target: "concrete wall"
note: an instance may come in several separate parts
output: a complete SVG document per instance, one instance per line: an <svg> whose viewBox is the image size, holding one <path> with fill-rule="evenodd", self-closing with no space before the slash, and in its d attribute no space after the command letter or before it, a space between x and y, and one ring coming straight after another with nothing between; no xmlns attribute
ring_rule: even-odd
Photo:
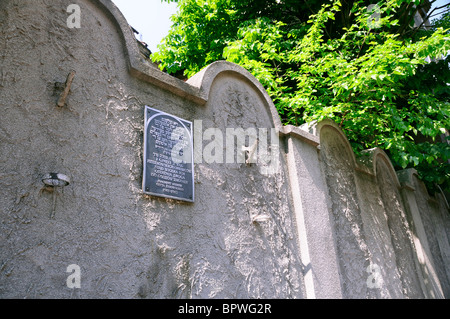
<svg viewBox="0 0 450 319"><path fill-rule="evenodd" d="M375 148L357 160L343 132L330 120L308 127L283 127L272 102L259 82L244 69L227 62L215 62L185 83L162 72L141 56L132 31L118 9L108 0L47 1L1 0L0 5L0 286L0 298L448 298L450 294L449 208L443 196L430 197L412 169L396 173L385 153ZM195 164L195 204L144 195L142 189L144 109L146 105L194 122ZM244 155L234 139L228 145L226 131L231 128L274 131L272 151L276 151L277 166L267 160L252 164L225 161L227 149L235 147L234 160ZM40 179L49 172L63 173L71 177L71 184L63 188L47 188ZM81 289L67 287L67 267L73 263L81 267ZM81 10L81 29L69 28L67 6L77 3ZM71 70L77 71L65 107L55 106ZM221 152L224 160L211 161L205 156Z"/></svg>

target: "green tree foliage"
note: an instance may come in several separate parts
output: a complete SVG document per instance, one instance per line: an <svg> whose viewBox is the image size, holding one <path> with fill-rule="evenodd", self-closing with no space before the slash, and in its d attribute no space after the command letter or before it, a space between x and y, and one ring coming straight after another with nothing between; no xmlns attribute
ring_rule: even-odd
<svg viewBox="0 0 450 319"><path fill-rule="evenodd" d="M388 153L397 169L414 167L432 190L435 185L450 190L450 145L440 137L450 126L450 54L450 39L447 13L429 29L414 28L414 17L420 9L429 6L428 0L383 0L369 11L370 2L337 0L325 3L321 1L231 0L179 0L179 12L173 19L174 24L169 34L163 41L153 59L170 73L184 72L184 76L191 76L213 61L224 59L239 64L251 72L265 87L272 98L285 124L299 125L328 118L338 123L348 137L356 154L367 148L380 147Z"/></svg>

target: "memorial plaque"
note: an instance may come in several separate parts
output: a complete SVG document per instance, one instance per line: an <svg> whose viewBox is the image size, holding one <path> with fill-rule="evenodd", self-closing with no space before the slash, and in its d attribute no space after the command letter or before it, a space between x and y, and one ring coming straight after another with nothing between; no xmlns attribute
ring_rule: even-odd
<svg viewBox="0 0 450 319"><path fill-rule="evenodd" d="M193 123L146 106L145 111L144 154L143 189L144 193L151 195L175 199L190 202L194 202L193 148Z"/></svg>

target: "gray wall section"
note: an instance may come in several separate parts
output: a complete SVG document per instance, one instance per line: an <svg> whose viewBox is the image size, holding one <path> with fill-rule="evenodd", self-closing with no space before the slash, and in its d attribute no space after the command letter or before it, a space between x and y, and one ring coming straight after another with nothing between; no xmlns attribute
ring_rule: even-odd
<svg viewBox="0 0 450 319"><path fill-rule="evenodd" d="M450 298L449 207L443 196L430 197L413 170L395 172L386 154L378 149L368 151L360 158L355 158L347 139L336 124L328 120L310 127L282 126L275 107L260 83L241 67L227 62L216 62L185 82L163 73L141 56L132 31L118 9L108 0L48 1L2 0L0 4L0 247L0 298ZM142 188L144 109L146 105L194 122L195 138L195 204L143 195ZM206 131L215 128L223 140L223 161L228 147L237 147L237 140L226 145L226 128L274 129L278 163L272 171L269 162L252 164L209 162L207 155L220 151ZM64 173L72 179L68 187L56 189L45 188L41 180L43 175L51 172ZM81 29L67 28L67 6L74 2L81 7ZM56 104L70 70L77 71L66 105L59 109ZM77 264L81 269L81 289L67 287L67 266ZM234 155L241 156L244 150L237 149ZM264 215L264 221L254 220Z"/></svg>

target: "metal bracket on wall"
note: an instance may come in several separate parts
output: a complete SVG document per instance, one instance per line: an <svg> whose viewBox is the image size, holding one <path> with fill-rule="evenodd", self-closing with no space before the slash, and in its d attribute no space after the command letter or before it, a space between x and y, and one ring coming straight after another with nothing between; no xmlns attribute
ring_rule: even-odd
<svg viewBox="0 0 450 319"><path fill-rule="evenodd" d="M64 91L62 92L58 101L57 104L58 107L62 107L66 104L66 100L71 88L72 83L76 73L75 71L71 71L69 74L65 83Z"/></svg>

